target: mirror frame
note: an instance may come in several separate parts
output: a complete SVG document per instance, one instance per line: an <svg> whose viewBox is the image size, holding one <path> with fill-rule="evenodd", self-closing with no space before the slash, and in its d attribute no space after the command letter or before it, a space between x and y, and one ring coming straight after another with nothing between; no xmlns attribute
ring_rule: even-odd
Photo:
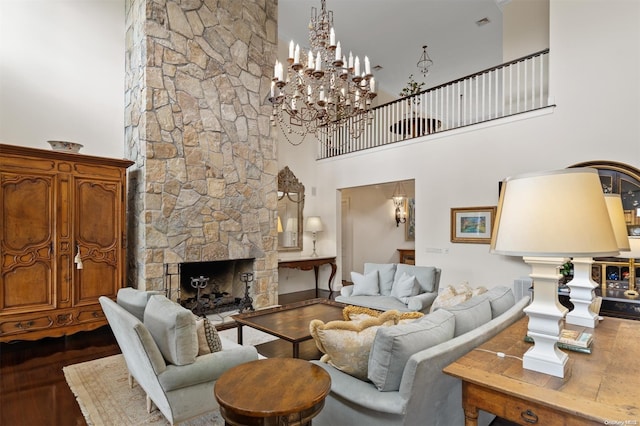
<svg viewBox="0 0 640 426"><path fill-rule="evenodd" d="M278 173L278 215L281 206L281 202L287 202L297 204L297 233L294 244L290 246L282 246L280 243L280 235L278 239L278 251L303 251L303 213L305 197L305 187L297 178L287 165ZM302 194L297 196L291 194Z"/></svg>

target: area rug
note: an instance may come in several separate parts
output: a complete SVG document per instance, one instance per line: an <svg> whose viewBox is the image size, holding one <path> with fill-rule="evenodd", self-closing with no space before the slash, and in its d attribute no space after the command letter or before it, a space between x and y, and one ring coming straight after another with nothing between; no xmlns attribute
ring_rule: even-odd
<svg viewBox="0 0 640 426"><path fill-rule="evenodd" d="M277 337L252 328L244 326L242 330L243 330L243 345L249 345L254 346L271 341L277 340ZM234 328L226 329L218 332L220 336L233 342L237 342L237 330L234 326Z"/></svg>
<svg viewBox="0 0 640 426"><path fill-rule="evenodd" d="M92 426L111 425L115 426L142 425L168 425L169 423L157 408L149 414L146 410L146 398L145 393L140 386L136 384L131 389L128 384L126 365L122 354L112 356L64 367L63 371L68 384L76 398L88 425ZM181 423L181 426L221 426L225 424L218 411ZM244 345L255 345L276 339L275 337L250 328L244 327L243 332ZM238 331L234 328L219 332L221 335L235 342Z"/></svg>
<svg viewBox="0 0 640 426"><path fill-rule="evenodd" d="M112 356L64 367L65 378L76 398L86 421L89 426L97 426L155 425L162 426L170 424L159 410L155 409L149 414L146 410L146 398L145 393L140 386L136 384L131 389L128 384L126 365L122 354ZM224 426L224 421L217 410L216 411L180 424L191 426Z"/></svg>

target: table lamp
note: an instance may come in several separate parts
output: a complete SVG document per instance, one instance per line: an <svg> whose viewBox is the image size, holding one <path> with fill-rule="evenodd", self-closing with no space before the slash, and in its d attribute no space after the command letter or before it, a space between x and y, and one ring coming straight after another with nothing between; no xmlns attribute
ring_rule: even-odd
<svg viewBox="0 0 640 426"><path fill-rule="evenodd" d="M317 257L318 255L316 252L316 242L317 232L321 232L323 229L322 223L320 217L316 216L311 216L307 218L306 225L306 231L312 233L313 243L313 251L311 255L313 257Z"/></svg>
<svg viewBox="0 0 640 426"><path fill-rule="evenodd" d="M573 257L572 262L574 269L574 275L572 280L566 284L570 289L570 300L574 307L565 317L565 323L591 328L595 328L599 322L599 314L590 308L595 296L594 291L598 284L593 281L591 277L591 272L593 261L593 257ZM621 198L619 194L604 194L605 201L609 217L612 225L617 247L620 252L630 250L628 235Z"/></svg>
<svg viewBox="0 0 640 426"><path fill-rule="evenodd" d="M289 234L291 239L290 245L293 246L297 246L298 244L298 222L297 218L288 218L287 221L286 226L286 230Z"/></svg>
<svg viewBox="0 0 640 426"><path fill-rule="evenodd" d="M628 236L628 240L630 247L630 251L622 253L617 257L629 259L629 265L628 288L624 293L627 297L633 298L637 298L639 294L636 288L636 264L635 259L640 259L640 237L636 237ZM606 276L605 281L606 283Z"/></svg>
<svg viewBox="0 0 640 426"><path fill-rule="evenodd" d="M562 321L567 309L558 302L559 267L571 257L608 256L618 254L618 246L616 242L597 171L590 168L567 169L525 174L508 178L503 183L490 247L491 253L522 257L533 268L530 276L534 282L534 295L532 303L523 310L529 318L528 333L535 343L523 356L523 368L559 377L565 377L568 355L556 348L562 328Z"/></svg>

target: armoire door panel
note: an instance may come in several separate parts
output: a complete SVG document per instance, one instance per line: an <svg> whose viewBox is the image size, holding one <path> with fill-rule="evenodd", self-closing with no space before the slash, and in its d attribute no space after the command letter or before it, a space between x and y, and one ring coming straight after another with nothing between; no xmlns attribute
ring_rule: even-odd
<svg viewBox="0 0 640 426"><path fill-rule="evenodd" d="M120 238L122 225L121 220L121 198L120 187L116 182L93 179L78 178L75 183L76 189L75 233L76 241L80 251L83 264L83 269L76 271L78 286L74 286L76 290L75 304L82 305L88 303L94 303L100 295L107 295L114 296L120 286L122 270L120 268L122 248Z"/></svg>
<svg viewBox="0 0 640 426"><path fill-rule="evenodd" d="M76 222L78 226L77 239L82 243L106 247L113 246L117 241L117 233L115 232L120 225L118 212L119 196L118 186L112 182L102 182L77 180L76 207Z"/></svg>
<svg viewBox="0 0 640 426"><path fill-rule="evenodd" d="M1 212L0 219L2 234L0 241L0 249L2 253L2 262L0 266L0 312L7 313L34 310L50 309L56 307L53 298L53 232L51 228L55 212L52 189L56 179L52 175L2 173L0 197Z"/></svg>
<svg viewBox="0 0 640 426"><path fill-rule="evenodd" d="M115 265L110 264L103 262L96 262L89 259L83 260L83 269L76 270L77 282L80 285L75 286L76 292L76 305L82 305L88 303L94 303L99 296L103 295L115 297L117 292L119 279L119 268Z"/></svg>
<svg viewBox="0 0 640 426"><path fill-rule="evenodd" d="M10 311L14 312L22 310L37 310L50 309L55 307L55 303L52 299L52 286L51 273L49 265L39 262L35 262L28 267L17 267L7 273L3 273L2 298L2 304L0 308L6 313Z"/></svg>
<svg viewBox="0 0 640 426"><path fill-rule="evenodd" d="M21 176L9 174L2 174L2 191L3 249L21 253L38 246L49 244L52 238L52 232L50 226L53 220L53 201L51 195L53 176Z"/></svg>

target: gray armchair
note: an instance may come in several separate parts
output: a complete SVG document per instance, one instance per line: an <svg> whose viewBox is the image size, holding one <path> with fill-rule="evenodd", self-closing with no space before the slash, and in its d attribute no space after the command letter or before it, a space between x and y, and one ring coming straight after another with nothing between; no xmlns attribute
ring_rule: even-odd
<svg viewBox="0 0 640 426"><path fill-rule="evenodd" d="M222 351L197 356L198 346L195 330L195 316L189 311L160 295L150 295L132 292L128 289L129 294L118 294L121 305L104 296L99 298L100 303L115 337L119 345L131 375L147 394L147 410L151 411L153 403L172 425L214 410L219 407L213 395L214 382L228 369L242 363L258 359L256 348L249 346L241 346L222 338ZM126 305L130 310L132 305L137 306L137 315L142 312L145 323L122 306ZM158 336L158 331L164 328L163 335ZM146 308L139 303L146 304L147 298L149 302ZM160 315L155 315L151 310L155 310Z"/></svg>

